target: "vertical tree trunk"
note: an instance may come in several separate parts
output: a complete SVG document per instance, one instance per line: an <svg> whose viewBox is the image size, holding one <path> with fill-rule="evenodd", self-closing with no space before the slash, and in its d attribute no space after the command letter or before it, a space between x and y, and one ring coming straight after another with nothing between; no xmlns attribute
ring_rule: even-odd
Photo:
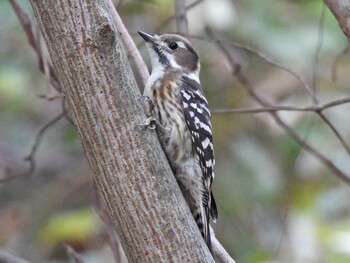
<svg viewBox="0 0 350 263"><path fill-rule="evenodd" d="M98 185L107 205L114 226L120 237L123 247L130 262L214 262L187 207L158 141L155 131L141 128L138 124L146 119L139 101L140 95L120 40L106 3L102 0L31 0L35 15L44 38L61 84L73 119Z"/></svg>

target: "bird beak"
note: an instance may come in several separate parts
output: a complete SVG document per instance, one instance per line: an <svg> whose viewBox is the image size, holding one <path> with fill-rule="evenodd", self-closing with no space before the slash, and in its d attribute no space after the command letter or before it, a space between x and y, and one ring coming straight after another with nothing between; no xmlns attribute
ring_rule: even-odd
<svg viewBox="0 0 350 263"><path fill-rule="evenodd" d="M156 43L159 38L158 39L157 35L155 35L153 36L147 33L140 31L138 31L138 34L147 42L152 44Z"/></svg>

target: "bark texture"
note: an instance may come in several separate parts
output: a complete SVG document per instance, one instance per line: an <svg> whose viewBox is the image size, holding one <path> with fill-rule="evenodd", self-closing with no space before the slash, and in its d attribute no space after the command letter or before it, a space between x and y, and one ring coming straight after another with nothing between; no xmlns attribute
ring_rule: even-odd
<svg viewBox="0 0 350 263"><path fill-rule="evenodd" d="M115 229L118 233L129 262L214 262L187 207L158 141L155 131L143 128L137 124L146 120L144 110L139 99L141 95L135 81L111 16L111 12L104 0L31 0L35 15L44 38L59 79L77 130L80 137L96 181L107 205Z"/></svg>

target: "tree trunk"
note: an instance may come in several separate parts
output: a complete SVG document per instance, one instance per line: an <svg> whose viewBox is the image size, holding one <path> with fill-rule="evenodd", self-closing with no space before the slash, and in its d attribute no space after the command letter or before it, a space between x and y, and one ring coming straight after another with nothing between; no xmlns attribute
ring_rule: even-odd
<svg viewBox="0 0 350 263"><path fill-rule="evenodd" d="M100 191L103 196L112 219L113 225L119 236L129 262L214 262L204 242L185 202L162 150L154 130L143 128L137 124L146 120L144 110L139 100L140 94L111 16L111 12L104 0L31 0L34 12L62 87L70 111Z"/></svg>

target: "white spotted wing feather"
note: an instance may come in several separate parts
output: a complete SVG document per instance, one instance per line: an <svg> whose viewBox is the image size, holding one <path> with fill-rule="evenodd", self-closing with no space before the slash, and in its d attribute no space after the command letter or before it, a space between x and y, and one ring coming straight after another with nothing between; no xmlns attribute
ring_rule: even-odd
<svg viewBox="0 0 350 263"><path fill-rule="evenodd" d="M203 183L204 187L203 198L203 205L206 211L207 220L209 220L209 213L214 221L217 219L217 210L215 202L211 192L211 185L214 178L214 168L215 162L212 135L212 129L209 110L207 101L204 96L200 84L193 80L185 77L182 80L181 98L182 100L185 119L189 130L191 134L192 146L198 157L198 159L203 175Z"/></svg>

